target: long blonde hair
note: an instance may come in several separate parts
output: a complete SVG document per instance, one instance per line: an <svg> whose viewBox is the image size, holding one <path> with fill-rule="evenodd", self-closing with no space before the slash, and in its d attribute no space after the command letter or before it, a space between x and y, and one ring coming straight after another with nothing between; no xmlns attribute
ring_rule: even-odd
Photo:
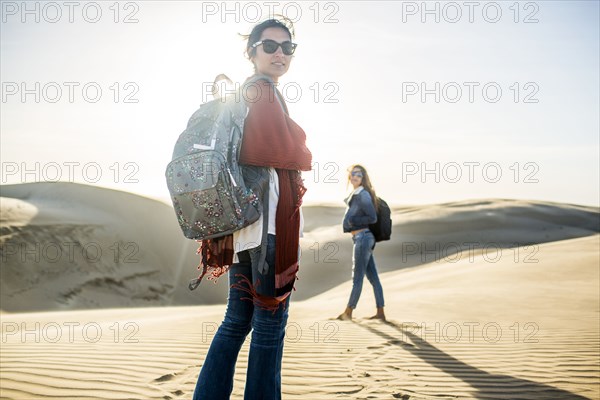
<svg viewBox="0 0 600 400"><path fill-rule="evenodd" d="M370 194L374 205L376 210L378 209L379 202L372 184L367 171L365 167L359 164L353 164L348 170L348 174L347 187L350 183L351 179L351 172L355 169L360 169L363 175L362 180L362 185L366 191Z"/></svg>

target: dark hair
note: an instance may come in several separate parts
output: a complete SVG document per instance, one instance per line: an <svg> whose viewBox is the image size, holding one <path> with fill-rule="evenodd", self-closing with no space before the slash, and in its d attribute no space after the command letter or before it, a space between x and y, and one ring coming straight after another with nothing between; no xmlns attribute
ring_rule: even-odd
<svg viewBox="0 0 600 400"><path fill-rule="evenodd" d="M370 180L369 176L365 167L359 164L353 164L348 170L348 183L350 183L351 176L351 172L356 168L360 169L363 175L362 180L362 185L366 191L370 194L374 205L377 211L379 203L374 189Z"/></svg>
<svg viewBox="0 0 600 400"><path fill-rule="evenodd" d="M280 28L286 31L292 41L294 38L294 30L292 21L282 15L280 19L269 19L262 22L256 25L252 30L250 34L246 35L241 35L247 40L246 47L246 54L249 59L256 55L256 48L250 47L255 43L259 41L261 37L264 30L268 28Z"/></svg>

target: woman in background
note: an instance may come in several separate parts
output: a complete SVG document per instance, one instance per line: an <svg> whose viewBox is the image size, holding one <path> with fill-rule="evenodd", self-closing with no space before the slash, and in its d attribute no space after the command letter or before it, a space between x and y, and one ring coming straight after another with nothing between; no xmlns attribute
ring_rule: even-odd
<svg viewBox="0 0 600 400"><path fill-rule="evenodd" d="M353 190L348 197L344 200L348 206L343 222L343 232L351 232L354 245L353 250L353 285L349 300L345 311L339 315L337 319L348 320L352 319L352 312L356 307L361 294L365 274L373 287L376 303L377 313L369 319L379 319L385 321L383 290L379 279L373 254L373 250L375 246L375 238L368 225L377 222L377 198L366 170L363 166L357 164L351 167L348 177L348 182L352 184Z"/></svg>

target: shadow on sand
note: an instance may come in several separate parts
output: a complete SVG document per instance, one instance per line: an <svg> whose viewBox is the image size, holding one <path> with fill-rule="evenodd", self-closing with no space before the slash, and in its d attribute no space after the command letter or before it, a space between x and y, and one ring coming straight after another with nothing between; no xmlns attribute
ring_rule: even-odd
<svg viewBox="0 0 600 400"><path fill-rule="evenodd" d="M463 381L475 389L471 396L480 399L529 399L533 400L546 399L588 399L588 398L545 384L525 379L503 374L490 373L465 363L444 352L418 336L400 324L390 321L384 323L396 329L402 334L401 338L409 338L412 343L407 342L381 331L370 325L367 325L354 321L359 326L387 340L389 344L398 346L405 350L410 352L432 366Z"/></svg>

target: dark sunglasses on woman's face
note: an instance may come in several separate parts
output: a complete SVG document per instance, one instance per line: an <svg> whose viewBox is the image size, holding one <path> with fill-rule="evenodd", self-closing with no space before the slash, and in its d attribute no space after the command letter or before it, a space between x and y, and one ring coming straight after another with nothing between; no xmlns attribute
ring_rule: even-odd
<svg viewBox="0 0 600 400"><path fill-rule="evenodd" d="M262 44L263 46L263 50L268 54L272 54L276 52L280 45L282 49L282 52L286 55L292 55L295 51L297 44L290 41L286 41L281 43L279 43L273 40L268 39L264 39L253 44L251 48L255 48Z"/></svg>
<svg viewBox="0 0 600 400"><path fill-rule="evenodd" d="M352 173L351 171L351 176L354 176L362 178L363 176L362 172L358 171L353 171Z"/></svg>

